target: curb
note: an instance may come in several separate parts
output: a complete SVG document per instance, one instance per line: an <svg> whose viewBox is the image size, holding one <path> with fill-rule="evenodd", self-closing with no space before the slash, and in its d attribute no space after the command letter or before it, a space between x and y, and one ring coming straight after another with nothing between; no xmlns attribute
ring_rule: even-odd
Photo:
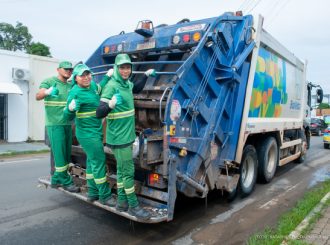
<svg viewBox="0 0 330 245"><path fill-rule="evenodd" d="M296 228L296 229L289 234L284 240L281 244L282 245L287 245L287 241L290 240L297 240L300 236L301 232L308 226L311 219L312 218L313 218L316 213L320 212L325 203L329 198L330 200L330 192L329 192L321 199L320 203L315 206L315 207L305 218Z"/></svg>

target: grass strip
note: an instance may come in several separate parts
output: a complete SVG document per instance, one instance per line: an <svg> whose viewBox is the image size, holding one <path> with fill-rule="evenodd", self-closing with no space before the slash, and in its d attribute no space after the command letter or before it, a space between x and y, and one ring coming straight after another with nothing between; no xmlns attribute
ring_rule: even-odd
<svg viewBox="0 0 330 245"><path fill-rule="evenodd" d="M330 180L325 180L327 181L321 183L306 193L302 199L297 202L296 206L286 213L281 216L276 227L274 228L266 227L265 230L260 233L255 234L249 238L248 243L250 245L261 245L259 244L267 245L280 244L284 239L287 236L292 232L309 213L320 201L330 190ZM298 243L291 243L294 244L308 244L301 241ZM313 221L316 222L316 220Z"/></svg>
<svg viewBox="0 0 330 245"><path fill-rule="evenodd" d="M21 151L11 151L5 152L0 154L0 156L13 156L18 155L31 154L46 153L51 151L48 149L44 149L42 150L37 150Z"/></svg>

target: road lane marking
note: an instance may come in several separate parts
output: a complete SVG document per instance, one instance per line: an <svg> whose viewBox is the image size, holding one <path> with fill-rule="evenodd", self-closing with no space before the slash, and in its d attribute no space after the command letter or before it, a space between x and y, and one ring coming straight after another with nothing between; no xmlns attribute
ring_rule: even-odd
<svg viewBox="0 0 330 245"><path fill-rule="evenodd" d="M255 200L254 198L250 198L246 200L245 201L234 204L232 208L229 210L217 216L211 220L210 224L214 224L216 223L223 222L232 216L232 214L236 213L237 212L246 206L254 202Z"/></svg>
<svg viewBox="0 0 330 245"><path fill-rule="evenodd" d="M40 158L34 158L32 159L25 159L12 161L8 161L0 162L0 166L9 164L13 164L13 163L15 164L20 163L33 161L42 159Z"/></svg>
<svg viewBox="0 0 330 245"><path fill-rule="evenodd" d="M276 197L267 202L260 206L259 205L259 209L268 209L272 206L276 205L281 197L282 197L292 190L296 188L302 181L301 181L296 184L297 185L292 186Z"/></svg>

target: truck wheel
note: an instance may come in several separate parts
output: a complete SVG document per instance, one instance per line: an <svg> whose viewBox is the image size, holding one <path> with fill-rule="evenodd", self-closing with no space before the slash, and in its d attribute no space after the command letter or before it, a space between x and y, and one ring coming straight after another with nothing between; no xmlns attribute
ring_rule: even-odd
<svg viewBox="0 0 330 245"><path fill-rule="evenodd" d="M258 153L258 178L261 182L265 183L269 183L273 179L276 169L278 165L279 155L278 146L275 138L273 137L269 137L264 140L261 143L257 149Z"/></svg>
<svg viewBox="0 0 330 245"><path fill-rule="evenodd" d="M324 149L329 149L329 144L324 143Z"/></svg>
<svg viewBox="0 0 330 245"><path fill-rule="evenodd" d="M250 145L247 145L244 147L242 159L240 167L240 176L239 183L240 191L242 196L247 196L252 193L253 190L255 186L257 175L257 154L254 146Z"/></svg>
<svg viewBox="0 0 330 245"><path fill-rule="evenodd" d="M302 144L298 147L300 147L301 154L300 154L299 158L294 161L297 163L303 163L305 160L307 152L308 147L307 144L306 136L304 132L305 131L301 131L302 136L301 134Z"/></svg>

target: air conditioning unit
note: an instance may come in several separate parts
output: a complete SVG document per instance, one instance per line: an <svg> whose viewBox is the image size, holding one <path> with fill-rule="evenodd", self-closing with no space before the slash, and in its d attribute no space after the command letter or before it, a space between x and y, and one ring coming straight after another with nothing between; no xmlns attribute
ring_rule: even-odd
<svg viewBox="0 0 330 245"><path fill-rule="evenodd" d="M19 68L13 68L12 71L12 78L15 80L29 80L30 78L30 72L28 70Z"/></svg>

